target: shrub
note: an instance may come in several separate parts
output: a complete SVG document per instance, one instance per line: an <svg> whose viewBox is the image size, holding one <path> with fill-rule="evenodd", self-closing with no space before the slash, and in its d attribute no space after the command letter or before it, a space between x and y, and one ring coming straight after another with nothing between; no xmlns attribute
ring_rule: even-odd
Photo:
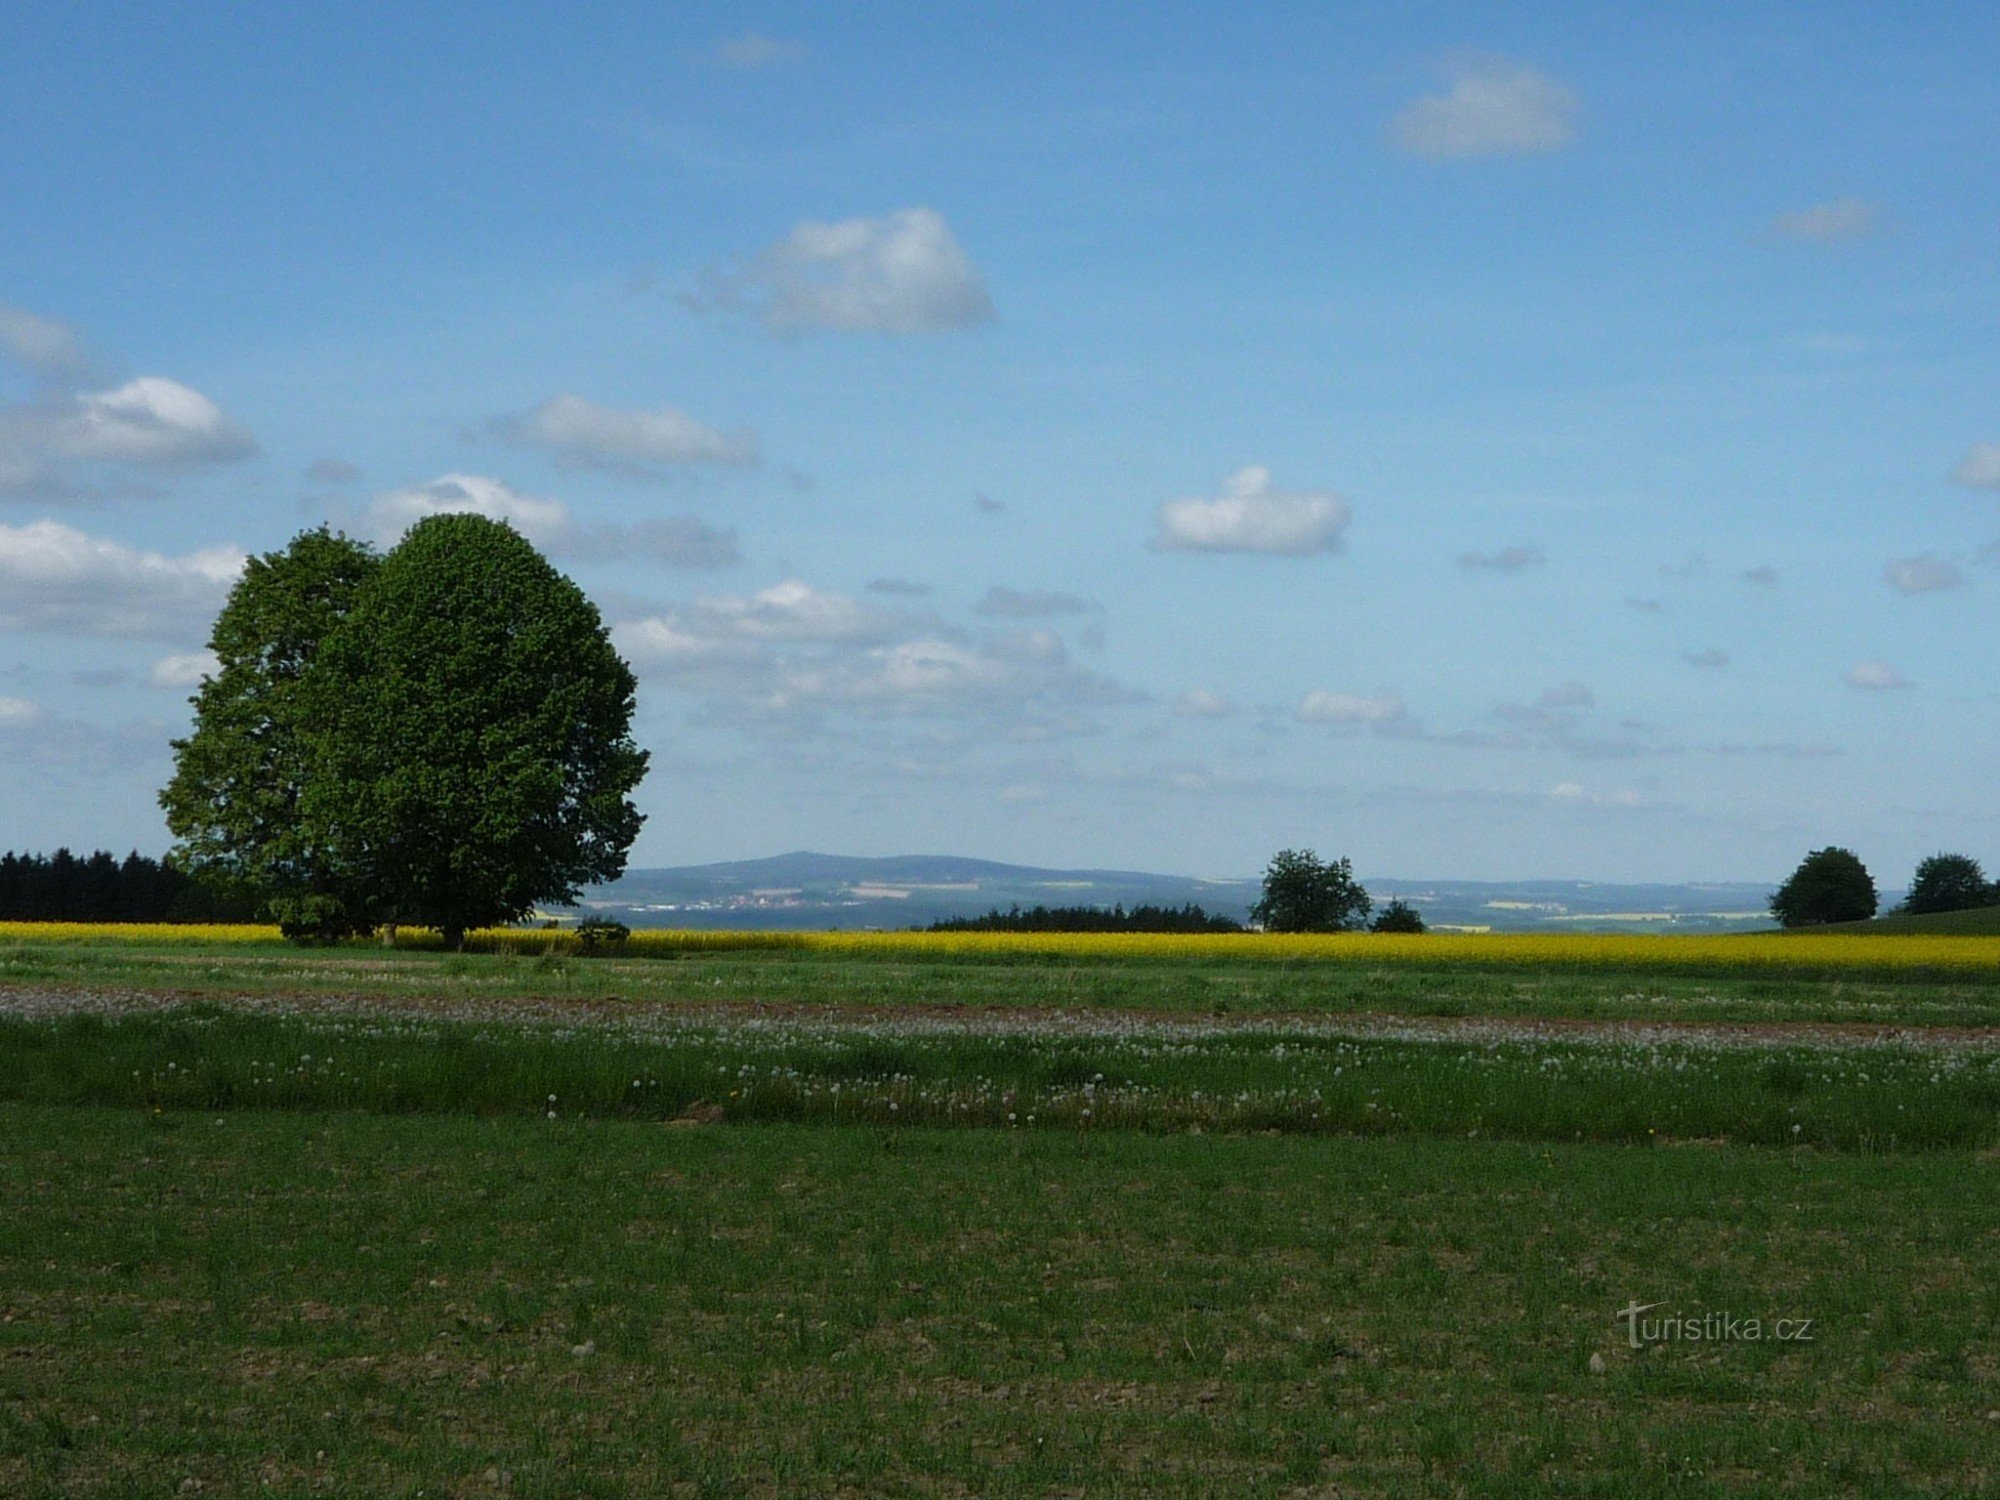
<svg viewBox="0 0 2000 1500"><path fill-rule="evenodd" d="M579 922L573 930L581 953L585 955L593 955L622 947L630 935L629 927L617 921L603 918L590 918Z"/></svg>
<svg viewBox="0 0 2000 1500"><path fill-rule="evenodd" d="M1399 898L1393 898L1377 915L1371 925L1370 931L1381 933L1421 934L1428 930L1427 925L1420 912Z"/></svg>

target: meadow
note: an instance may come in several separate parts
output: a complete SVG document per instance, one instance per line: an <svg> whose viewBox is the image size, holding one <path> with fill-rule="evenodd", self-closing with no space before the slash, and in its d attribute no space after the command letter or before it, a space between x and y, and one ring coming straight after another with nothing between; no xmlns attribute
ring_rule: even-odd
<svg viewBox="0 0 2000 1500"><path fill-rule="evenodd" d="M1342 948L1286 954L929 945L645 947L659 956L283 947L253 929L228 936L0 933L0 1492L11 1496L421 1494L1963 1495L2000 1493L2000 1047L1992 972L2000 945L1870 960L1803 946L1797 968L1631 945L1532 964L1518 947ZM1636 1344L1618 1310L1653 1303Z"/></svg>

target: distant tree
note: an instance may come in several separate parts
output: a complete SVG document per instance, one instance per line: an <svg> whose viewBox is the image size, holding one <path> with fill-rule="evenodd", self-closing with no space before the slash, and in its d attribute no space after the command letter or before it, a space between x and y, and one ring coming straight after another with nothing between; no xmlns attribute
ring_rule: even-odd
<svg viewBox="0 0 2000 1500"><path fill-rule="evenodd" d="M1383 933L1421 934L1428 930L1426 922L1419 911L1399 898L1393 898L1375 917L1370 926L1372 932Z"/></svg>
<svg viewBox="0 0 2000 1500"><path fill-rule="evenodd" d="M300 805L303 837L352 874L379 919L433 925L455 949L472 926L522 919L540 902L572 902L583 885L617 878L643 819L629 799L649 759L629 735L637 685L590 600L510 526L477 515L444 513L419 521L355 592L350 608L323 641L317 667L308 679L313 770Z"/></svg>
<svg viewBox="0 0 2000 1500"><path fill-rule="evenodd" d="M325 843L307 834L302 815L304 794L313 773L307 685L323 643L351 608L357 590L381 564L369 547L322 527L300 534L285 549L250 559L215 624L209 644L220 665L194 694L195 726L188 738L174 741L175 772L159 797L177 844L171 859L199 879L256 891L288 936L330 939L374 925L366 894Z"/></svg>
<svg viewBox="0 0 2000 1500"><path fill-rule="evenodd" d="M1874 882L1859 858L1846 848L1830 847L1810 852L1770 899L1770 910L1781 925L1788 928L1867 919L1875 915L1879 903Z"/></svg>
<svg viewBox="0 0 2000 1500"><path fill-rule="evenodd" d="M1323 863L1311 850L1285 850L1273 856L1264 874L1261 898L1249 909L1252 920L1270 932L1338 932L1358 929L1367 917L1372 904L1366 890L1354 880L1348 858Z"/></svg>
<svg viewBox="0 0 2000 1500"><path fill-rule="evenodd" d="M2000 904L2000 895L1987 880L1979 861L1970 857L1957 854L1940 853L1926 858L1919 863L1914 874L1905 907L1912 914L1939 913Z"/></svg>

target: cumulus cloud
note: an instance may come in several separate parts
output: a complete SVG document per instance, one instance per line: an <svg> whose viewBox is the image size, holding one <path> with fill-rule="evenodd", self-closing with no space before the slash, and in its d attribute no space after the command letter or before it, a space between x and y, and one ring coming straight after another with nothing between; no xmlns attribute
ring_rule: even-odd
<svg viewBox="0 0 2000 1500"><path fill-rule="evenodd" d="M204 634L246 560L241 550L226 545L176 557L140 550L45 519L19 527L0 525L0 630L128 637L181 637Z"/></svg>
<svg viewBox="0 0 2000 1500"><path fill-rule="evenodd" d="M363 471L355 464L342 458L329 456L314 460L305 471L307 479L315 483L341 485L358 482L363 476Z"/></svg>
<svg viewBox="0 0 2000 1500"><path fill-rule="evenodd" d="M1778 570L1768 565L1760 565L1743 571L1739 576L1744 582L1761 587L1771 587L1777 584L1780 576Z"/></svg>
<svg viewBox="0 0 2000 1500"><path fill-rule="evenodd" d="M471 513L506 522L553 555L588 560L642 558L676 567L695 569L725 567L741 561L735 529L718 529L692 517L655 518L632 524L587 525L577 521L563 501L523 493L504 481L487 476L453 472L427 483L379 493L364 515L363 526L375 540L392 545L412 525L432 514Z"/></svg>
<svg viewBox="0 0 2000 1500"><path fill-rule="evenodd" d="M1900 593L1911 595L1944 591L1963 586L1966 580L1960 569L1949 560L1927 555L1892 560L1884 566L1884 581Z"/></svg>
<svg viewBox="0 0 2000 1500"><path fill-rule="evenodd" d="M1493 711L1495 716L1521 730L1560 737L1570 735L1579 725L1585 712L1595 706L1595 694L1585 683L1572 679L1545 689L1533 702L1521 704L1499 704Z"/></svg>
<svg viewBox="0 0 2000 1500"><path fill-rule="evenodd" d="M18 697L0 696L0 729L24 728L39 722L43 716L41 706L31 700Z"/></svg>
<svg viewBox="0 0 2000 1500"><path fill-rule="evenodd" d="M944 629L932 615L879 607L789 578L753 594L710 596L617 626L616 639L642 672L708 700L719 715L771 729L794 729L832 712L872 719L953 719L984 724L1016 739L1046 737L1085 727L1078 710L1133 699L1126 689L1073 663L1061 638L1046 630L1022 629L971 639Z"/></svg>
<svg viewBox="0 0 2000 1500"><path fill-rule="evenodd" d="M709 268L687 303L698 310L717 309L745 313L777 332L812 329L901 334L950 332L992 320L995 310L980 275L938 212L917 206L878 217L798 224L787 236L735 266Z"/></svg>
<svg viewBox="0 0 2000 1500"><path fill-rule="evenodd" d="M2000 488L2000 444L1975 443L1952 471L1951 477L1953 481L1964 486L1980 488Z"/></svg>
<svg viewBox="0 0 2000 1500"><path fill-rule="evenodd" d="M1713 647L1684 654L1683 659L1688 665L1705 670L1717 670L1728 666L1732 656L1726 651Z"/></svg>
<svg viewBox="0 0 2000 1500"><path fill-rule="evenodd" d="M606 525L571 533L558 541L557 550L565 555L581 557L639 557L684 569L712 569L733 566L742 560L735 528L716 528L692 516L650 519L629 526Z"/></svg>
<svg viewBox="0 0 2000 1500"><path fill-rule="evenodd" d="M1006 503L982 493L975 493L972 500L973 508L981 514L995 515L1003 513L1007 510Z"/></svg>
<svg viewBox="0 0 2000 1500"><path fill-rule="evenodd" d="M911 598L926 597L932 593L931 586L915 581L894 577L882 577L870 581L865 587L865 591L886 596Z"/></svg>
<svg viewBox="0 0 2000 1500"><path fill-rule="evenodd" d="M1295 718L1301 723L1320 724L1384 726L1398 723L1408 718L1406 706L1398 694L1389 692L1368 696L1314 689L1305 695L1295 712Z"/></svg>
<svg viewBox="0 0 2000 1500"><path fill-rule="evenodd" d="M1066 592L1038 590L1019 591L997 584L989 587L985 595L972 606L975 614L997 618L1028 619L1090 613L1102 608L1094 602Z"/></svg>
<svg viewBox="0 0 2000 1500"><path fill-rule="evenodd" d="M551 546L571 528L570 512L562 502L524 494L500 479L455 471L424 484L380 492L366 512L365 524L377 541L392 543L417 522L429 516L447 513L472 513L508 523L538 545Z"/></svg>
<svg viewBox="0 0 2000 1500"><path fill-rule="evenodd" d="M148 672L147 681L151 686L167 689L184 689L196 687L207 677L214 675L219 669L219 661L211 651L170 654L154 662Z"/></svg>
<svg viewBox="0 0 2000 1500"><path fill-rule="evenodd" d="M1331 491L1277 491L1269 468L1251 465L1229 477L1219 497L1179 499L1161 504L1156 515L1157 531L1150 544L1154 549L1220 552L1253 552L1280 555L1307 555L1341 550L1343 533L1352 518L1349 502Z"/></svg>
<svg viewBox="0 0 2000 1500"><path fill-rule="evenodd" d="M15 307L0 305L0 348L12 359L36 375L49 380L72 380L84 377L89 367L89 361L74 330L62 323L36 315Z"/></svg>
<svg viewBox="0 0 2000 1500"><path fill-rule="evenodd" d="M1773 232L1785 237L1823 243L1846 241L1863 237L1875 227L1878 215L1876 206L1858 198L1842 197L1798 211L1779 215L1772 223Z"/></svg>
<svg viewBox="0 0 2000 1500"><path fill-rule="evenodd" d="M111 390L78 394L52 417L48 426L49 444L64 455L79 459L139 465L166 465L224 461L253 454L255 446L247 433L226 417L215 403L194 389L164 377L145 376Z"/></svg>
<svg viewBox="0 0 2000 1500"><path fill-rule="evenodd" d="M1417 99L1396 116L1391 131L1395 143L1408 152L1433 159L1447 159L1542 153L1560 148L1572 140L1577 101L1572 93L1533 68L1503 58L1466 58L1449 67L1451 86L1446 93Z"/></svg>
<svg viewBox="0 0 2000 1500"><path fill-rule="evenodd" d="M1871 659L1858 662L1843 675L1843 680L1850 686L1860 690L1875 691L1907 689L1912 684L1901 672L1884 661Z"/></svg>
<svg viewBox="0 0 2000 1500"><path fill-rule="evenodd" d="M95 486L77 483L70 475L77 465L111 465L142 470L164 470L243 458L258 451L249 435L204 394L167 378L146 376L108 390L45 394L34 402L0 409L0 489L52 499L91 497L101 492Z"/></svg>
<svg viewBox="0 0 2000 1500"><path fill-rule="evenodd" d="M1546 558L1539 547L1514 545L1486 553L1471 551L1461 554L1458 560L1461 566L1473 570L1485 570L1512 573L1543 564Z"/></svg>
<svg viewBox="0 0 2000 1500"><path fill-rule="evenodd" d="M1179 695L1174 704L1174 712L1182 717L1199 718L1219 718L1227 716L1234 712L1234 704L1227 696L1205 689L1191 689Z"/></svg>
<svg viewBox="0 0 2000 1500"><path fill-rule="evenodd" d="M718 41L710 55L712 61L723 67L745 71L755 71L804 60L808 51L803 43L793 39L772 37L752 30Z"/></svg>
<svg viewBox="0 0 2000 1500"><path fill-rule="evenodd" d="M744 432L725 434L669 406L654 410L608 408L572 394L562 394L524 414L499 419L490 425L499 436L511 441L552 450L560 462L579 466L635 469L703 463L742 465L758 461L755 435Z"/></svg>

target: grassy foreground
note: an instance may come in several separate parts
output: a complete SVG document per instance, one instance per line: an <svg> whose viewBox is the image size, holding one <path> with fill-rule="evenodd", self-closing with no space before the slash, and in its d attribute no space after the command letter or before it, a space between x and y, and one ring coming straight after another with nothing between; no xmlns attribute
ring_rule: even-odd
<svg viewBox="0 0 2000 1500"><path fill-rule="evenodd" d="M1517 959L1481 966L1477 937L1443 937L1398 956L1372 934L1354 940L1349 953L1290 960L1237 944L1178 958L1082 951L962 952L940 944L952 935L904 934L905 946L875 954L807 948L690 949L670 957L580 957L565 953L443 953L363 946L303 950L275 940L201 940L191 928L157 940L133 933L53 935L47 926L0 939L0 986L164 990L193 995L349 994L389 998L608 999L676 1005L731 1003L893 1009L1126 1010L1204 1016L1371 1013L1417 1015L2000 1027L2000 939L1955 939L1962 967L1939 970L1908 961L1825 972L1815 966L1714 968L1697 961L1710 943L1739 944L1749 939L1606 939L1641 944L1653 963L1626 970L1607 963L1566 964L1554 938L1540 966ZM1923 955L1928 939L1849 938L1843 953Z"/></svg>
<svg viewBox="0 0 2000 1500"><path fill-rule="evenodd" d="M214 1114L0 1106L0 1492L11 1496L831 1494L1995 1494L2000 1181L1990 1158L1361 1139L1018 1135L842 1127L664 1128L656 1123L254 1112ZM1648 1316L1812 1319L1809 1339L1627 1343L1613 1315L1629 1303L1665 1303Z"/></svg>

